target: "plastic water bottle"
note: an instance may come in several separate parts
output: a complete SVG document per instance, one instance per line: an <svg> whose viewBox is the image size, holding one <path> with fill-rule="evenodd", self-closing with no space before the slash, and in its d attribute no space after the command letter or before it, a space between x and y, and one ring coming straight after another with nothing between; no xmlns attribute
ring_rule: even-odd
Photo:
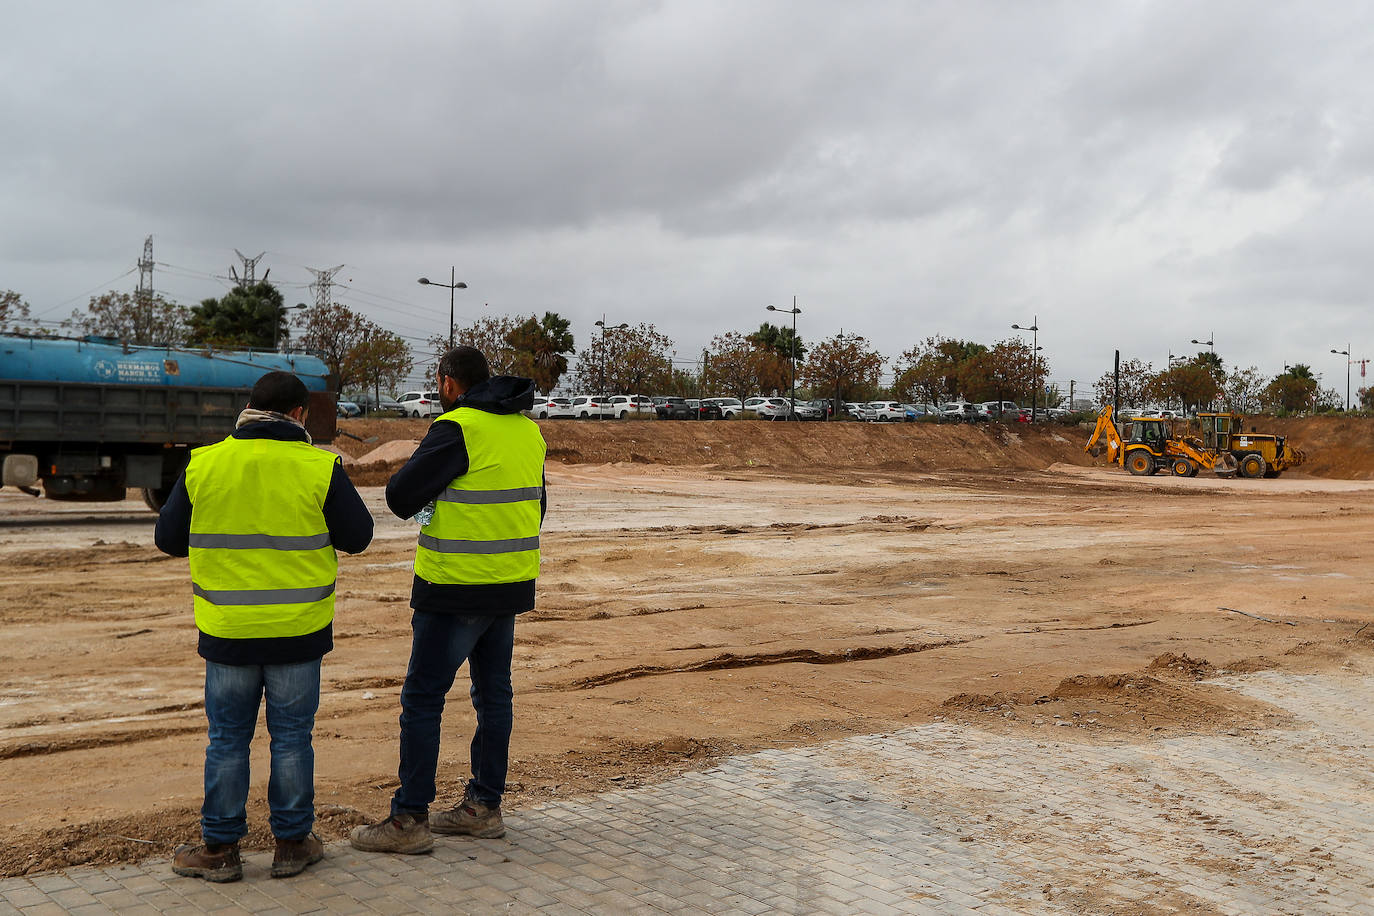
<svg viewBox="0 0 1374 916"><path fill-rule="evenodd" d="M435 513L435 503L432 501L418 511L412 520L416 522L422 527L427 526L431 521Z"/></svg>

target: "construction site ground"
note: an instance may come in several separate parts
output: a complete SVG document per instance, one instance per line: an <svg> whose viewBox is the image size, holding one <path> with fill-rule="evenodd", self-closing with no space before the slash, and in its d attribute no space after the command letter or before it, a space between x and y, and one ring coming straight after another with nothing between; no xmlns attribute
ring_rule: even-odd
<svg viewBox="0 0 1374 916"><path fill-rule="evenodd" d="M912 905L1074 912L1221 912L1321 910L1352 912L1374 895L1367 703L1374 694L1374 614L1368 607L1374 500L1374 422L1355 420L1259 421L1309 452L1308 464L1275 480L1136 478L1088 459L1076 427L547 421L549 496L538 607L517 626L515 731L507 806L517 827L557 847L556 819L675 797L711 798L707 821L738 801L743 835L718 850L736 862L749 851L750 811L788 809L883 865L874 887ZM164 557L152 546L152 514L139 503L55 503L0 489L0 821L7 825L0 876L40 876L69 867L155 860L196 835L205 729L186 561ZM370 550L341 560L335 651L327 657L316 737L318 830L329 841L384 811L395 782L398 695L409 648L409 581L415 526L386 513L381 485L425 428L422 421L349 421L338 444L379 525ZM461 794L473 712L456 689L446 717L440 797ZM249 846L265 849L266 734L256 744ZM758 861L787 862L787 842L770 833ZM669 842L682 820L648 818ZM893 875L928 860L935 877ZM940 855L981 879L937 868ZM967 900L939 890L957 879Z"/></svg>

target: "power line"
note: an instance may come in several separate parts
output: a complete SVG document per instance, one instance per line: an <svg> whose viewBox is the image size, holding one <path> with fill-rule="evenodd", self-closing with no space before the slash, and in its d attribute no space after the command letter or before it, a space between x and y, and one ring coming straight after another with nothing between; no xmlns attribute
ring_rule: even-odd
<svg viewBox="0 0 1374 916"><path fill-rule="evenodd" d="M96 286L89 290L62 302L58 303L43 310L40 314L50 314L54 309L59 309L80 299L85 298L102 289L108 289L111 285L124 278L134 273L139 268L135 266L115 277Z"/></svg>

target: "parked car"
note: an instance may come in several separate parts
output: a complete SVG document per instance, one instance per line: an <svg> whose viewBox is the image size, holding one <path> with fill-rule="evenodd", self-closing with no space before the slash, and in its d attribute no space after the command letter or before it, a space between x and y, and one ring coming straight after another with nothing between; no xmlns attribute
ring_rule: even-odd
<svg viewBox="0 0 1374 916"><path fill-rule="evenodd" d="M353 402L344 400L340 400L336 402L336 412L338 417L343 418L349 418L361 416L363 411L359 405Z"/></svg>
<svg viewBox="0 0 1374 916"><path fill-rule="evenodd" d="M981 416L977 408L974 404L966 402L951 402L942 406L940 416L943 421L968 422L974 422L980 419L987 419Z"/></svg>
<svg viewBox="0 0 1374 916"><path fill-rule="evenodd" d="M696 412L688 405L686 399L679 397L665 397L662 404L656 406L656 414L658 419L666 420L679 419L695 419Z"/></svg>
<svg viewBox="0 0 1374 916"><path fill-rule="evenodd" d="M719 405L723 418L727 419L732 418L742 410L742 403L739 399L731 397L715 397L711 398L702 399L703 403L709 401Z"/></svg>
<svg viewBox="0 0 1374 916"><path fill-rule="evenodd" d="M782 397L755 397L747 399L743 402L742 409L753 413L757 418L770 420L785 419L789 414L788 402Z"/></svg>
<svg viewBox="0 0 1374 916"><path fill-rule="evenodd" d="M650 415L654 413L654 405L651 398L641 395L616 395L609 398L605 415L615 419L623 419L631 415Z"/></svg>
<svg viewBox="0 0 1374 916"><path fill-rule="evenodd" d="M572 400L567 398L538 398L531 408L522 412L533 418L542 419L575 418L577 414L574 410Z"/></svg>
<svg viewBox="0 0 1374 916"><path fill-rule="evenodd" d="M875 401L864 404L860 411L860 419L871 422L888 422L905 420L905 409L903 405L894 401Z"/></svg>
<svg viewBox="0 0 1374 916"><path fill-rule="evenodd" d="M912 422L924 418L932 412L928 410L926 405L916 404L903 404L904 421Z"/></svg>
<svg viewBox="0 0 1374 916"><path fill-rule="evenodd" d="M387 395L382 395L377 399L370 393L364 392L356 395L349 399L360 407L364 415L381 414L395 414L404 416L404 410L398 401Z"/></svg>
<svg viewBox="0 0 1374 916"><path fill-rule="evenodd" d="M600 419L608 415L608 399L604 399L598 396L584 396L573 397L572 404L575 419Z"/></svg>
<svg viewBox="0 0 1374 916"><path fill-rule="evenodd" d="M861 419L861 411L864 405L856 402L846 402L842 405L846 414L852 419Z"/></svg>
<svg viewBox="0 0 1374 916"><path fill-rule="evenodd" d="M820 411L820 419L827 420L833 416L834 410L834 401L829 399L813 399L804 403Z"/></svg>
<svg viewBox="0 0 1374 916"><path fill-rule="evenodd" d="M824 419L825 415L822 409L814 406L811 403L803 401L794 401L792 404L792 413L798 420L807 421L805 420L819 421Z"/></svg>
<svg viewBox="0 0 1374 916"><path fill-rule="evenodd" d="M430 392L412 391L405 393L398 399L398 403L404 416L415 418L438 416L444 412L438 392Z"/></svg>
<svg viewBox="0 0 1374 916"><path fill-rule="evenodd" d="M1012 401L988 401L979 405L983 413L987 414L991 419L1017 419L1021 408Z"/></svg>
<svg viewBox="0 0 1374 916"><path fill-rule="evenodd" d="M723 412L719 403L709 399L701 399L693 410L694 418L698 420L716 420L723 419Z"/></svg>

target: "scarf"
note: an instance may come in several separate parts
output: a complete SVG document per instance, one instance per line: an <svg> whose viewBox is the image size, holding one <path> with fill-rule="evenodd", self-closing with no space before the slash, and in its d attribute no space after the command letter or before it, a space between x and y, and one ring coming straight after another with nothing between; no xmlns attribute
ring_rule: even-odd
<svg viewBox="0 0 1374 916"><path fill-rule="evenodd" d="M277 421L290 423L303 430L306 428L302 424L285 414L274 411L256 409L249 407L243 410L238 417L235 428L241 428L251 423ZM313 445L313 441L306 431L306 442Z"/></svg>

